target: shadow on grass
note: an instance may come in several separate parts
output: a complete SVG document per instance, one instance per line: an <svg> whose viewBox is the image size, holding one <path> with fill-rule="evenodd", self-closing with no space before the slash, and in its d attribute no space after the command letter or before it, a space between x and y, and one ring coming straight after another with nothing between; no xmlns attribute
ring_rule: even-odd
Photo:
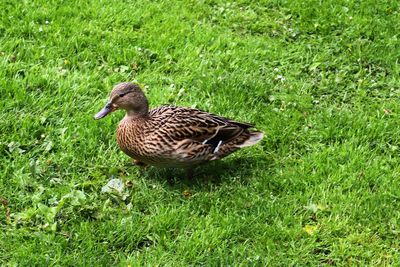
<svg viewBox="0 0 400 267"><path fill-rule="evenodd" d="M163 183L166 188L173 189L191 188L199 190L211 190L217 186L233 182L243 184L248 184L261 170L269 169L273 162L266 156L240 156L217 161L202 165L195 168L193 178L190 180L186 177L186 173L184 169L168 168L160 169L153 167L141 171L141 173L145 179L151 179Z"/></svg>

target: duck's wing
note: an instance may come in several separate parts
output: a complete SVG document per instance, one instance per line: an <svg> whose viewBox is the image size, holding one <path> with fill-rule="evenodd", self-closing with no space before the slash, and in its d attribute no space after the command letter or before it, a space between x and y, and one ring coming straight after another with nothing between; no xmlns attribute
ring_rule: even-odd
<svg viewBox="0 0 400 267"><path fill-rule="evenodd" d="M161 126L158 131L161 134L168 138L178 142L187 139L211 146L217 150L221 145L230 141L238 137L246 130L254 126L251 124L239 122L213 114L192 108L168 106L163 106L151 111L149 115L154 120L159 121Z"/></svg>

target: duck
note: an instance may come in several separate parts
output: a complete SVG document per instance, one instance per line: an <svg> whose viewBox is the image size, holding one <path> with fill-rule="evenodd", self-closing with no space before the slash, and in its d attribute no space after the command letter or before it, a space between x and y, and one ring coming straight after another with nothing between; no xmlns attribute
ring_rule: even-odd
<svg viewBox="0 0 400 267"><path fill-rule="evenodd" d="M195 108L164 105L150 110L148 101L142 89L137 83L123 82L114 86L104 107L93 118L99 120L118 110L125 110L125 115L118 125L116 132L117 143L122 151L134 160L134 164L142 166L185 168L188 178L193 178L193 170L196 166L223 158L242 148L254 145L262 140L264 133L253 129L253 124L241 122L206 112Z"/></svg>

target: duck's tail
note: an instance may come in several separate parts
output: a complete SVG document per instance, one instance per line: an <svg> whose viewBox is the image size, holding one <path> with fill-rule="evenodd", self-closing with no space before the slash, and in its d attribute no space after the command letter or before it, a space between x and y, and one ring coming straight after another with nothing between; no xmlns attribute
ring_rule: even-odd
<svg viewBox="0 0 400 267"><path fill-rule="evenodd" d="M264 134L262 132L254 131L256 132L251 132L247 130L246 131L236 138L225 144L218 146L218 149L214 150L211 160L221 159L222 158L244 147L246 147L251 146L256 144L263 138Z"/></svg>
<svg viewBox="0 0 400 267"><path fill-rule="evenodd" d="M251 146L256 144L260 141L261 141L264 135L264 133L262 132L250 132L250 133L247 139L242 143L235 145L240 148Z"/></svg>

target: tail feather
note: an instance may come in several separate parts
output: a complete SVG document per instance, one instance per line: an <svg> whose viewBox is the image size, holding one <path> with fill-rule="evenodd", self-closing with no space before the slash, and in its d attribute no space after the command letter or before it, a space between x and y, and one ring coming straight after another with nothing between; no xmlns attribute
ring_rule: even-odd
<svg viewBox="0 0 400 267"><path fill-rule="evenodd" d="M249 138L242 143L235 146L238 147L240 147L239 148L251 146L256 144L260 141L261 141L264 135L262 132L250 132L250 134Z"/></svg>

